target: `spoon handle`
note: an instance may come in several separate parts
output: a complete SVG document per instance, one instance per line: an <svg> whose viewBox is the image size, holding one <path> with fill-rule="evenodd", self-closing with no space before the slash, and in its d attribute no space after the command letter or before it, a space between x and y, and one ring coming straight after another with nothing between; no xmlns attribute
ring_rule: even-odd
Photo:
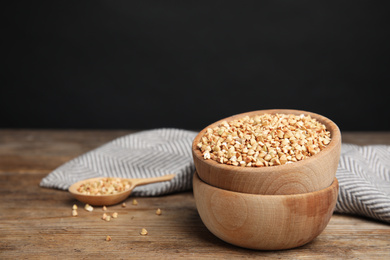
<svg viewBox="0 0 390 260"><path fill-rule="evenodd" d="M175 174L167 174L169 175L159 176L161 177L144 178L134 179L130 179L133 187L159 182L168 181L172 179L177 175Z"/></svg>

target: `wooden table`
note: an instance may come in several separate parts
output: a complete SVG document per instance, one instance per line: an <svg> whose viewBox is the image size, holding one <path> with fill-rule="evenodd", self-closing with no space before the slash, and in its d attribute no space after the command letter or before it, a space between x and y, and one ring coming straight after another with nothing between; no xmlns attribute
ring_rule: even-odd
<svg viewBox="0 0 390 260"><path fill-rule="evenodd" d="M103 212L101 207L95 207L94 212L88 212L83 209L83 204L76 201L65 191L38 187L40 180L58 166L75 157L117 137L130 133L132 131L15 130L0 130L0 259L55 259L108 258L106 259L151 258L168 259L180 257L194 259L205 258L253 258L258 257L304 259L384 259L390 256L390 225L364 218L334 214L324 232L312 242L299 248L281 251L254 251L233 246L222 241L209 232L203 224L197 212L192 191L159 197L137 197L138 206L132 205L133 196L127 199L127 205L124 209L119 205L108 207L108 212L119 212L119 217L109 222L101 220ZM343 141L358 144L390 144L390 133L343 133ZM72 204L77 204L79 208L77 217L71 217ZM143 227L150 233L145 237L138 234ZM157 207L163 211L161 217L155 214ZM113 241L106 242L106 235L110 235Z"/></svg>

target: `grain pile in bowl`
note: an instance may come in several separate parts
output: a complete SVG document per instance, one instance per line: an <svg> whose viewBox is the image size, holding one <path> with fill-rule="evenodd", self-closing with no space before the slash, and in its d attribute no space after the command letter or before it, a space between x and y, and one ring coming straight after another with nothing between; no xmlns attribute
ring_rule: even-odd
<svg viewBox="0 0 390 260"><path fill-rule="evenodd" d="M331 142L330 132L326 130L326 126L309 115L279 114L264 114L251 117L247 116L233 121L224 121L214 128L207 128L205 133L201 140L197 145L201 152L204 159L211 159L223 164L238 166L256 167L273 166L286 164L302 160L316 154L326 147Z"/></svg>

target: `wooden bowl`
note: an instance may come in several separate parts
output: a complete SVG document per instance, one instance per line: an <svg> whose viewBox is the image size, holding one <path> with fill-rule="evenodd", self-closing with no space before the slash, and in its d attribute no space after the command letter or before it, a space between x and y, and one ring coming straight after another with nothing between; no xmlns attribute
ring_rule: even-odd
<svg viewBox="0 0 390 260"><path fill-rule="evenodd" d="M296 110L274 109L276 110L262 110L239 114L218 121L212 124L200 131L193 141L192 150L193 158L195 166L201 180L216 187L233 191L255 194L274 195L297 194L316 191L326 188L332 183L335 176L339 161L341 145L341 134L337 125L326 117L311 112ZM283 165L264 167L245 167L222 164L210 159L206 160L202 157L201 151L197 147L197 145L208 128L212 128L219 125L223 121L230 121L244 117L265 114L265 113L274 114L293 114L298 115L302 114L309 115L325 125L331 135L332 141L321 151L315 155L300 161Z"/></svg>
<svg viewBox="0 0 390 260"><path fill-rule="evenodd" d="M294 248L305 244L311 241L319 235L326 227L332 215L336 203L338 192L338 182L336 177L330 186L322 190L309 193L290 195L264 195L241 193L224 190L207 184L199 179L196 172L193 178L193 190L198 212L203 222L210 232L219 238L234 245L246 248L264 250L274 250Z"/></svg>

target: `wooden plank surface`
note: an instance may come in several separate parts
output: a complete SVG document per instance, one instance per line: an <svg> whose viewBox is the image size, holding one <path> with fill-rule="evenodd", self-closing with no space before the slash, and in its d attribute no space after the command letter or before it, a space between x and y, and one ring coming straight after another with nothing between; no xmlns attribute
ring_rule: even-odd
<svg viewBox="0 0 390 260"><path fill-rule="evenodd" d="M107 223L100 219L103 213L102 208L96 206L93 212L88 212L83 209L83 204L76 201L65 191L38 187L40 180L59 165L79 155L115 138L133 131L30 130L0 130L0 230L1 234L0 245L0 259L87 259L100 258L125 259L156 258L160 259L177 258L199 259L204 258L219 259L248 258L303 259L385 259L390 256L390 225L364 218L334 214L324 232L312 242L299 248L281 251L255 251L232 246L220 240L210 233L203 224L197 212L192 191L157 197L134 198L139 202L137 206L132 205L133 196L127 199L125 209L119 205L108 207L108 212L118 212L119 217ZM390 133L374 133L343 133L343 142L361 144L390 144ZM79 216L71 217L72 204L77 204ZM150 233L145 237L138 234L143 227ZM163 214L159 216L155 215L156 208L161 208ZM112 241L104 241L107 235L111 236Z"/></svg>

